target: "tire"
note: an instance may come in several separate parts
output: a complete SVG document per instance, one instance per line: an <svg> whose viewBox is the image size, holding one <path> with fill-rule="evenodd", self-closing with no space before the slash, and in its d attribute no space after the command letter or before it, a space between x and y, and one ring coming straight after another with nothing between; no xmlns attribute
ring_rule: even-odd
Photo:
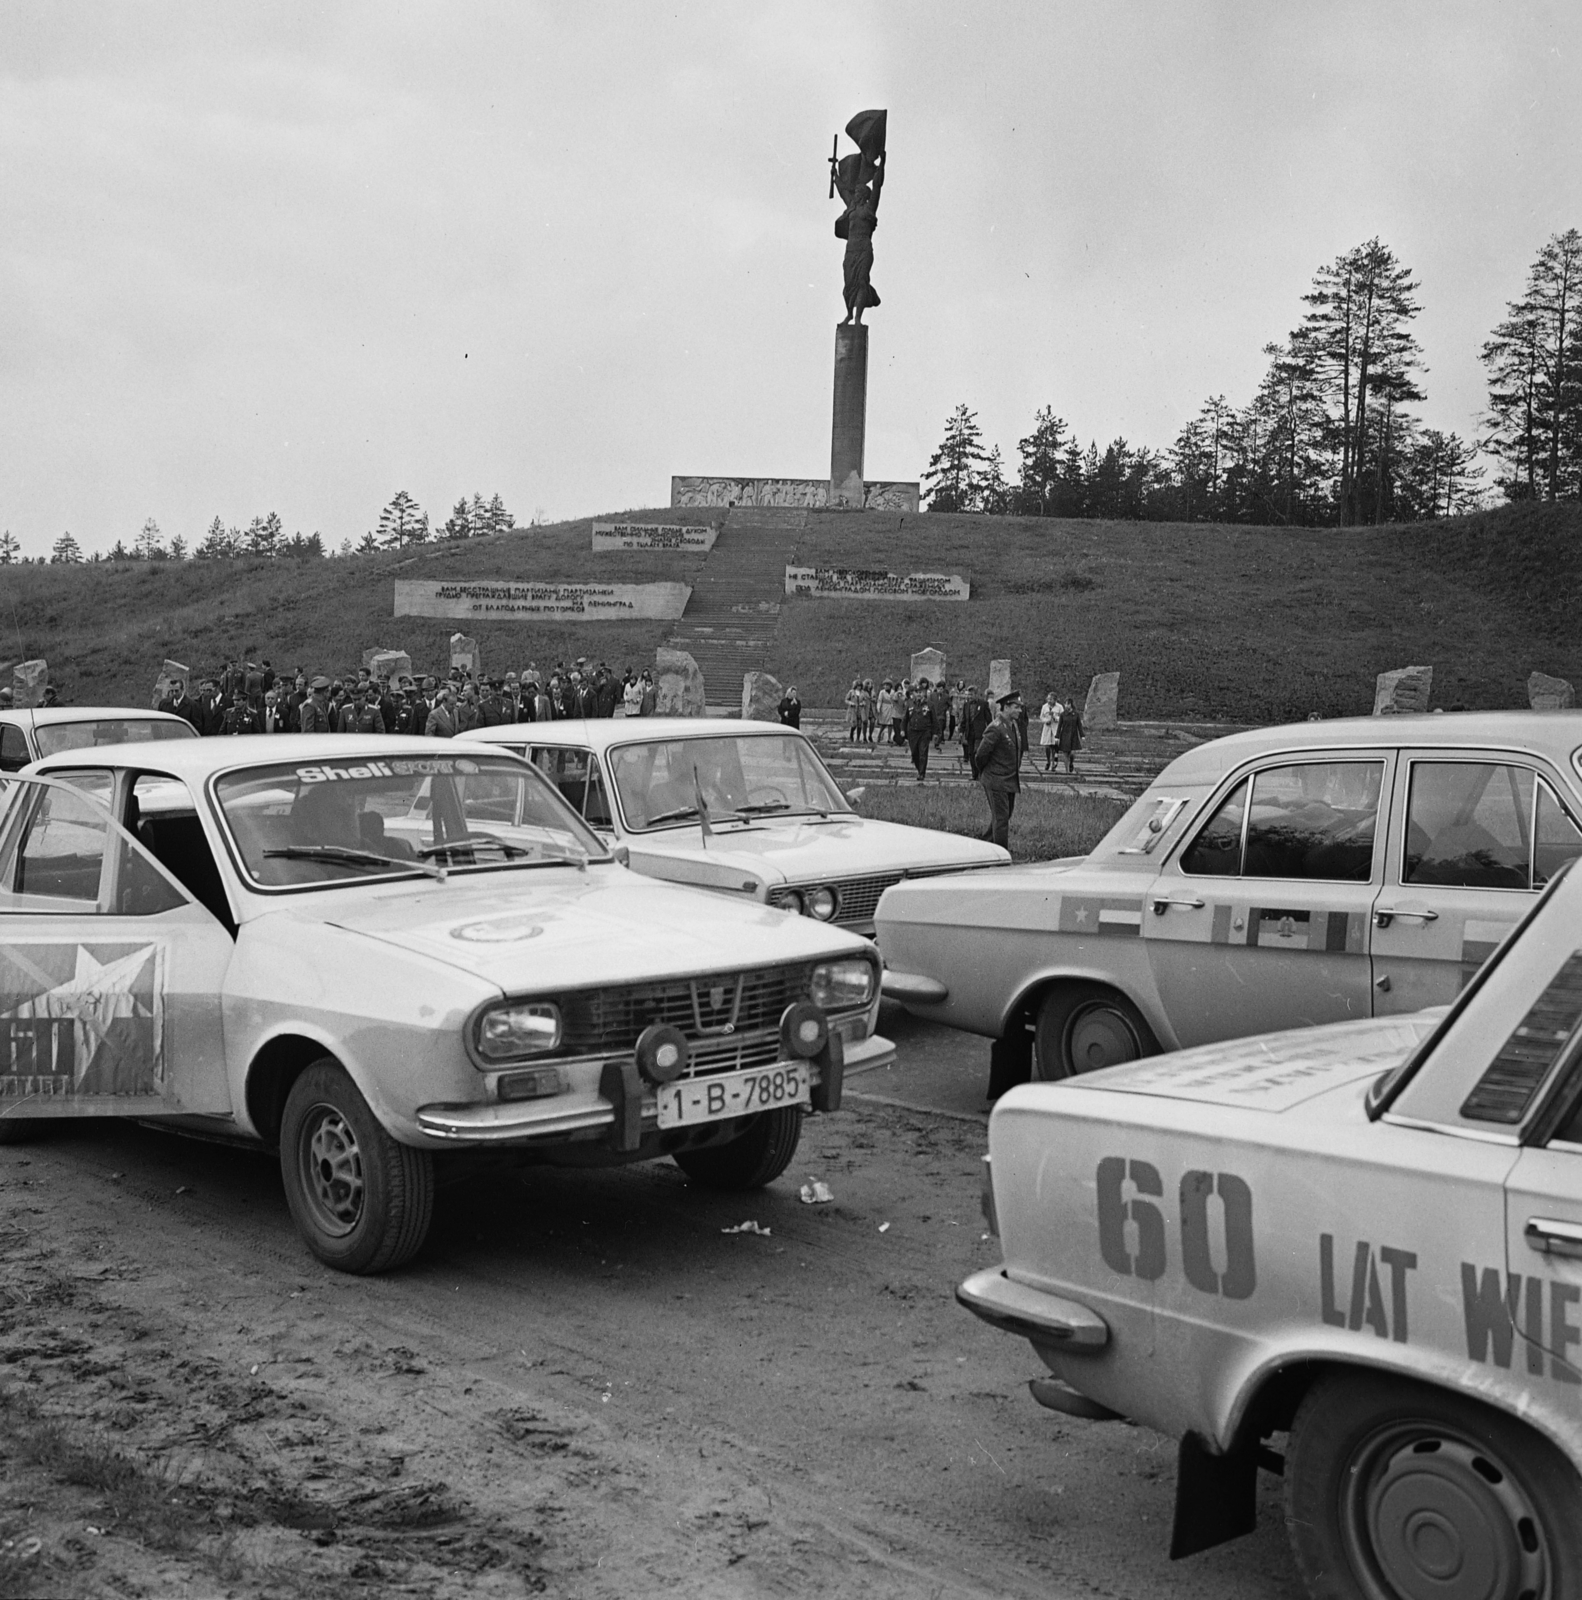
<svg viewBox="0 0 1582 1600"><path fill-rule="evenodd" d="M1582 1593L1582 1481L1558 1450L1517 1420L1442 1390L1393 1376L1358 1373L1323 1379L1308 1392L1294 1422L1285 1475L1286 1521L1296 1563L1314 1600L1555 1600Z"/></svg>
<svg viewBox="0 0 1582 1600"><path fill-rule="evenodd" d="M1118 993L1089 985L1068 985L1055 988L1043 1001L1036 1020L1033 1081L1055 1081L1157 1053L1159 1046L1146 1021L1132 1004Z"/></svg>
<svg viewBox="0 0 1582 1600"><path fill-rule="evenodd" d="M294 1082L286 1100L280 1136L280 1158L283 1183L292 1217L309 1250L329 1267L348 1273L369 1274L391 1269L408 1260L422 1245L432 1218L434 1174L430 1153L399 1144L382 1128L345 1070L327 1056L307 1067Z"/></svg>
<svg viewBox="0 0 1582 1600"><path fill-rule="evenodd" d="M724 1145L677 1152L672 1159L693 1181L719 1190L744 1191L763 1188L781 1175L789 1165L798 1147L804 1114L798 1106L762 1112L742 1134Z"/></svg>

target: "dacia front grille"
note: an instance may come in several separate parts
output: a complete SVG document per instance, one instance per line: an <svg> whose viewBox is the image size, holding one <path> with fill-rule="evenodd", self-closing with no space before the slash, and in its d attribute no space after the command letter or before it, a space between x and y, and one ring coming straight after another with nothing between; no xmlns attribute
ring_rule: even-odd
<svg viewBox="0 0 1582 1600"><path fill-rule="evenodd" d="M828 886L836 892L837 904L834 922L841 925L871 924L879 901L886 889L902 881L968 870L966 864L935 868L914 869L828 882Z"/></svg>
<svg viewBox="0 0 1582 1600"><path fill-rule="evenodd" d="M694 1058L698 1058L700 1041L709 1049L740 1045L744 1036L767 1033L777 1041L780 1017L791 1002L808 997L811 985L811 963L792 966L703 975L696 978L573 992L557 997L562 1013L561 1055L577 1056L616 1054L634 1049L638 1038L649 1025L659 1023L675 1027L694 1045Z"/></svg>

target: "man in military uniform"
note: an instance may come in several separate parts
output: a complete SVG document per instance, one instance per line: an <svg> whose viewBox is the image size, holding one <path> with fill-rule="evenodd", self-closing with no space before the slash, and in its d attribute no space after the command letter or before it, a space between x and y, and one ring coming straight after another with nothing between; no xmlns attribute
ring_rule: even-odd
<svg viewBox="0 0 1582 1600"><path fill-rule="evenodd" d="M308 698L301 705L299 711L299 732L315 734L332 732L333 724L329 704L330 680L322 675L312 681Z"/></svg>
<svg viewBox="0 0 1582 1600"><path fill-rule="evenodd" d="M977 751L991 720L990 708L975 686L968 686L963 704L961 727L963 753L975 781L979 775Z"/></svg>
<svg viewBox="0 0 1582 1600"><path fill-rule="evenodd" d="M1020 693L1014 690L998 699L998 714L983 735L976 749L974 764L978 779L984 790L990 813L990 826L984 837L1008 849L1008 830L1020 784L1019 775L1023 750L1017 717L1021 701Z"/></svg>

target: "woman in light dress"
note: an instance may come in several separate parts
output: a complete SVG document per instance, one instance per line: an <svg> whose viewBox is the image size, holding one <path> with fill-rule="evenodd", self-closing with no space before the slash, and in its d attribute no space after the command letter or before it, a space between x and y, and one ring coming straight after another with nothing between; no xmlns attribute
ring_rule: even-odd
<svg viewBox="0 0 1582 1600"><path fill-rule="evenodd" d="M1052 688L1048 693L1039 713L1039 719L1041 724L1040 745L1044 755L1044 771L1049 774L1056 770L1059 719L1064 708Z"/></svg>

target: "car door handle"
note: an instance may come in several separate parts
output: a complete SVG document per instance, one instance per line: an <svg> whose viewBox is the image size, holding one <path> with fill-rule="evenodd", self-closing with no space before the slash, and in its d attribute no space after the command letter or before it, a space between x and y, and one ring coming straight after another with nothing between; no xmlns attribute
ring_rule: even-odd
<svg viewBox="0 0 1582 1600"><path fill-rule="evenodd" d="M1156 915L1164 915L1170 906L1176 906L1193 909L1201 909L1205 903L1202 899L1192 898L1178 898L1165 896L1153 898L1152 905Z"/></svg>
<svg viewBox="0 0 1582 1600"><path fill-rule="evenodd" d="M1525 1225L1524 1234L1529 1247L1542 1253L1582 1258L1582 1224L1547 1218L1530 1218Z"/></svg>
<svg viewBox="0 0 1582 1600"><path fill-rule="evenodd" d="M1374 913L1375 925L1381 928L1387 927L1395 917L1417 919L1425 923L1438 920L1439 913L1431 910L1400 909L1391 907L1377 907Z"/></svg>

